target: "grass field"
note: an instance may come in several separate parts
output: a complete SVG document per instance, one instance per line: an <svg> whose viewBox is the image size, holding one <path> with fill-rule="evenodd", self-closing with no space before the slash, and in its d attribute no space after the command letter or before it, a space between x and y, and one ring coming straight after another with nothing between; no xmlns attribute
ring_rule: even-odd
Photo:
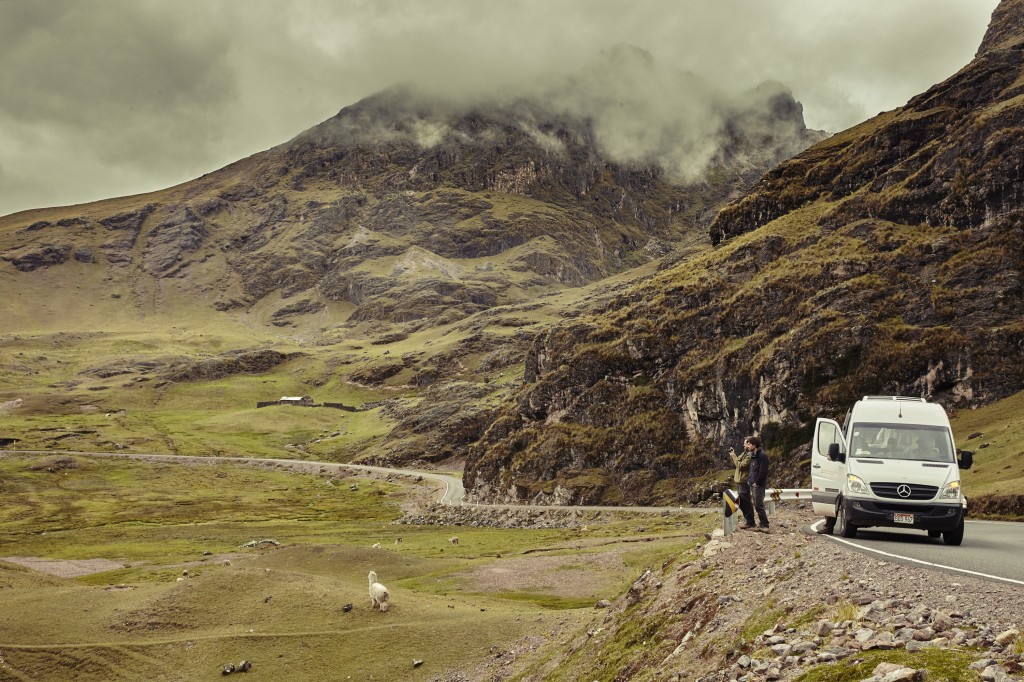
<svg viewBox="0 0 1024 682"><path fill-rule="evenodd" d="M689 550L691 537L710 529L713 520L683 517L651 520L639 531L636 516L594 521L589 530L458 528L459 545L448 543L453 528L391 524L405 506L435 497L427 483L405 487L363 478L289 472L280 465L250 466L224 462L184 465L81 456L6 454L0 462L0 680L195 680L219 676L221 664L249 659L262 680L427 679L448 669L472 667L522 635L551 633L589 615L595 600L620 595L643 569ZM374 569L393 594L390 611L370 611L366 575ZM50 560L66 575L53 575L22 566L25 557ZM101 570L76 576L73 569L85 560L105 560ZM265 539L280 543L243 547L248 541Z"/></svg>
<svg viewBox="0 0 1024 682"><path fill-rule="evenodd" d="M336 319L317 319L315 327L277 329L252 317L184 310L195 303L195 293L169 287L160 291L160 314L122 299L96 296L103 284L89 280L93 271L73 265L59 273L46 270L30 273L33 285L11 296L0 341L0 438L18 438L20 449L120 450L191 455L219 454L281 456L284 448L290 455L347 462L383 442L397 421L381 411L256 409L256 403L290 395L312 395L315 401L357 406L391 400L406 408L418 399L419 389L411 384L418 372L434 373L444 381L488 382L493 390L480 404L495 405L522 374L521 362L481 369L481 365L510 345L507 339L561 318L564 308L608 285L599 284L524 305L501 308L452 323L425 327L375 322L349 324L344 320L351 311L335 311ZM173 378L177 369L222 361L252 351L274 351L289 355L287 360L273 367L188 379ZM360 382L351 378L397 364L402 369L380 382ZM37 291L60 290L61 296L41 300ZM477 342L481 349L463 348Z"/></svg>
<svg viewBox="0 0 1024 682"><path fill-rule="evenodd" d="M994 495L1020 495L1024 490L1024 422L1020 419L1024 406L1024 391L996 403L974 410L962 411L955 415L951 421L958 448L975 451L974 467L961 473L966 497L989 494Z"/></svg>

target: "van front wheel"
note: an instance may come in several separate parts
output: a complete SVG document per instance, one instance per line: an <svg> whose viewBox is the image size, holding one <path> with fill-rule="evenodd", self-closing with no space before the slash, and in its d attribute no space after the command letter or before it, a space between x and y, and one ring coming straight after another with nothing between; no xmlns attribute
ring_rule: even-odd
<svg viewBox="0 0 1024 682"><path fill-rule="evenodd" d="M855 538L857 533L857 527L848 522L848 515L843 501L841 498L837 501L836 512L835 532L841 536L847 538Z"/></svg>
<svg viewBox="0 0 1024 682"><path fill-rule="evenodd" d="M943 540L946 545L958 546L962 544L964 533L964 521L961 519L958 525L954 530L943 532Z"/></svg>

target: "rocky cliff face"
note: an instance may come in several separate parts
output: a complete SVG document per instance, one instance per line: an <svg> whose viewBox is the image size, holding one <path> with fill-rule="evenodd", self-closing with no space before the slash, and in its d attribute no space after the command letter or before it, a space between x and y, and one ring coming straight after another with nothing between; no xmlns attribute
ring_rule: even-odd
<svg viewBox="0 0 1024 682"><path fill-rule="evenodd" d="M864 394L921 395L957 409L1004 397L1024 387L1024 302L1021 289L1024 183L1019 156L1024 128L1024 2L1013 0L1001 3L976 59L958 73L897 109L828 139L769 172L747 195L723 209L709 228L716 251L671 270L623 295L601 314L538 337L527 360L527 385L496 419L466 467L466 486L483 498L650 502L677 500L692 476L725 465L724 450L749 433L761 433L778 458L772 480L780 484L803 476L795 464L816 415L841 416L852 401Z"/></svg>

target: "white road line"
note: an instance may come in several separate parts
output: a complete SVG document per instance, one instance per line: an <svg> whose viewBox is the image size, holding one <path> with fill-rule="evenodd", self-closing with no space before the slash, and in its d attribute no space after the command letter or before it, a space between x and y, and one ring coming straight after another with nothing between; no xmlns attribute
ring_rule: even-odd
<svg viewBox="0 0 1024 682"><path fill-rule="evenodd" d="M1015 584L1024 586L1024 581L1004 577L936 563L925 561L887 552L862 545L843 538L832 536L827 536L830 540L888 557L894 558L930 567L944 569L957 572ZM816 530L816 526L825 521L819 521L811 526L812 530Z"/></svg>

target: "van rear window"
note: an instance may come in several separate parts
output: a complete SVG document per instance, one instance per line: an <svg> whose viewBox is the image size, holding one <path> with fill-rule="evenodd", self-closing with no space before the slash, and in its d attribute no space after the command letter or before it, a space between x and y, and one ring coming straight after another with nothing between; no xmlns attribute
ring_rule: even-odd
<svg viewBox="0 0 1024 682"><path fill-rule="evenodd" d="M853 457L870 457L882 459L915 460L948 463L955 462L951 433L946 427L902 424L864 422L852 425L851 448Z"/></svg>

